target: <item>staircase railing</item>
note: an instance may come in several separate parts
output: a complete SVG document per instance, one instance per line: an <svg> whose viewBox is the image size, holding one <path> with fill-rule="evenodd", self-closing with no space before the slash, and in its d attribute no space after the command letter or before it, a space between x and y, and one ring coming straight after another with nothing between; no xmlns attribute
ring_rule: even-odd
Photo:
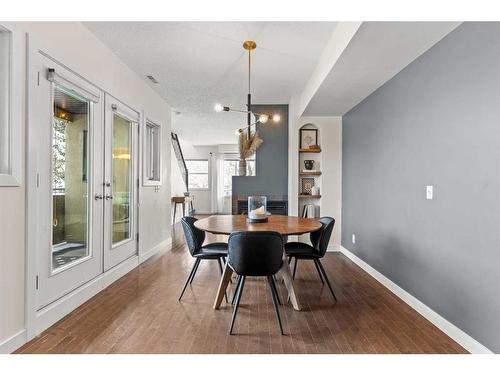
<svg viewBox="0 0 500 375"><path fill-rule="evenodd" d="M171 139L172 145L178 164L186 189L186 193L189 193L188 174L188 172L179 141L177 134L172 132L171 135Z"/></svg>

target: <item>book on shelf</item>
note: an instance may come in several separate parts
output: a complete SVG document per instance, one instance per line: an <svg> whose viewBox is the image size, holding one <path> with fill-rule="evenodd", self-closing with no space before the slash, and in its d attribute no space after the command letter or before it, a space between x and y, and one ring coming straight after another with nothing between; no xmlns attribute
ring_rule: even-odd
<svg viewBox="0 0 500 375"><path fill-rule="evenodd" d="M314 170L316 169L312 170L308 170L305 169L301 170L301 173L316 173L320 171L318 170Z"/></svg>
<svg viewBox="0 0 500 375"><path fill-rule="evenodd" d="M311 204L307 204L303 206L302 217L305 218L314 218L315 216L315 206Z"/></svg>

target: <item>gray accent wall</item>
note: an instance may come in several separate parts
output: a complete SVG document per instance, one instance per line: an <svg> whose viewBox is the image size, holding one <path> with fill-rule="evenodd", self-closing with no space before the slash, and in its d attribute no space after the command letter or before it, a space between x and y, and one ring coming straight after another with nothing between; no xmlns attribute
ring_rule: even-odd
<svg viewBox="0 0 500 375"><path fill-rule="evenodd" d="M342 245L445 318L494 352L500 352L500 22L488 23L464 23L358 105L343 117ZM426 200L425 185L434 185L434 200ZM351 234L356 234L356 243L352 245Z"/></svg>
<svg viewBox="0 0 500 375"><path fill-rule="evenodd" d="M234 176L232 182L232 188L233 196L251 194L288 195L288 105L255 105L251 107L255 113L278 113L281 117L280 123L274 125L270 120L267 124L259 126L258 131L260 136L264 141L257 151L256 156L256 176ZM246 117L243 117L242 124L246 123Z"/></svg>

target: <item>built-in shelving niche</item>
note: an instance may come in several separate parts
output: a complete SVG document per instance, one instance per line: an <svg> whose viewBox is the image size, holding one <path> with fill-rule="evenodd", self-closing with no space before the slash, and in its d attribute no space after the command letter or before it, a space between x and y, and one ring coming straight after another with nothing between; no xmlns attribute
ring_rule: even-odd
<svg viewBox="0 0 500 375"><path fill-rule="evenodd" d="M322 193L321 178L322 155L321 148L321 134L318 127L311 123L305 123L299 130L299 141L298 158L299 162L298 169L298 209L299 207L298 215L303 216L305 205L314 205L314 217L320 217L321 213L321 191ZM317 133L317 141L318 149L309 149L302 146L300 140L302 129L314 129ZM319 187L319 192L313 192L314 194L304 194L303 187L303 179L312 179L315 187ZM314 164L312 170L306 170L304 163L305 160L313 160Z"/></svg>

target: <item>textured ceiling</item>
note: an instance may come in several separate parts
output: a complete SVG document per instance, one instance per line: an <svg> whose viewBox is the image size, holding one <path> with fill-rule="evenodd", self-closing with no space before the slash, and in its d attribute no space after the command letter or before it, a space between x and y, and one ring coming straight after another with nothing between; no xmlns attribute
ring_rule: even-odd
<svg viewBox="0 0 500 375"><path fill-rule="evenodd" d="M253 104L286 104L294 94L300 93L315 67L324 47L334 31L336 23L332 22L91 22L84 24L132 69L147 81L173 108L173 128L183 140L195 144L225 144L236 143L235 130L245 124L246 118L243 114L231 113L214 113L213 106L218 102L237 108L244 108L247 90L247 57L241 43L247 39L255 40L258 46L252 55L252 86ZM147 79L147 75L153 75L160 83L154 84ZM181 112L176 116L175 111Z"/></svg>

